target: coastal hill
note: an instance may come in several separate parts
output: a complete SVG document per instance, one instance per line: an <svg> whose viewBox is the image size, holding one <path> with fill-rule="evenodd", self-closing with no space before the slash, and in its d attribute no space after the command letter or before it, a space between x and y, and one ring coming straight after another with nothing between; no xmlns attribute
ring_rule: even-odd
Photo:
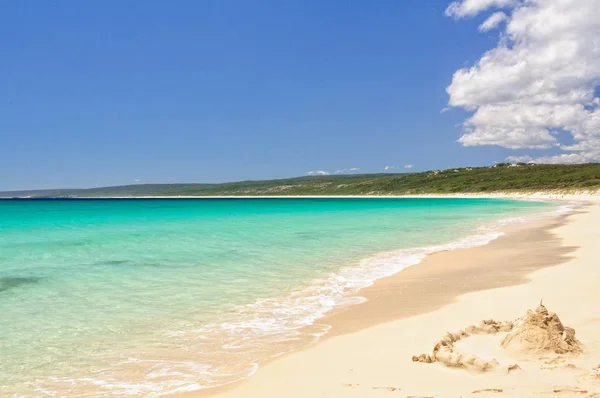
<svg viewBox="0 0 600 398"><path fill-rule="evenodd" d="M313 176L261 181L248 181L214 184L144 184L84 189L59 189L0 192L0 197L59 198L95 197L188 196L235 196L328 195L393 195L471 193L554 191L559 192L591 191L600 189L600 163L593 163L573 165L522 164L499 163L493 166L481 167L472 167L399 174L362 174Z"/></svg>

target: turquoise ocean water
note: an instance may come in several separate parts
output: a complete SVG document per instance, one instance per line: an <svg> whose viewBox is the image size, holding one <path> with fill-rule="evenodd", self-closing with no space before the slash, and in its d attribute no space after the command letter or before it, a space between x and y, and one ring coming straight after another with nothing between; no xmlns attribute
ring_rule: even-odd
<svg viewBox="0 0 600 398"><path fill-rule="evenodd" d="M504 220L552 210L553 205L541 202L485 199L304 199L0 200L0 396L78 396L133 395L156 396L175 391L193 390L225 384L251 375L262 361L314 343L329 327L318 320L331 308L361 302L356 290L415 263L434 250L483 244L498 235L495 230Z"/></svg>

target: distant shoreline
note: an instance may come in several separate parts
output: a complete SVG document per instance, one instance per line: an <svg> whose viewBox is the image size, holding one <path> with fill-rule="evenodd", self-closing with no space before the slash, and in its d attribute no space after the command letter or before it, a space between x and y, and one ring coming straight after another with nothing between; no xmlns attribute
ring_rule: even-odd
<svg viewBox="0 0 600 398"><path fill-rule="evenodd" d="M522 199L591 201L600 199L600 189L596 191L581 191L573 193L565 193L554 191L522 192L466 193L436 194L380 195L219 195L197 196L185 196L181 195L173 196L102 196L52 197L0 197L0 200L92 200L97 199L101 200L140 199L303 199L301 198L310 199L349 199L353 198L358 199L390 199L413 198L474 198L509 199Z"/></svg>
<svg viewBox="0 0 600 398"><path fill-rule="evenodd" d="M493 166L475 167L468 167L407 173L349 174L320 175L267 180L253 180L219 183L153 183L85 188L29 189L0 191L0 197L41 198L134 198L158 197L162 198L247 197L360 197L433 196L472 195L476 196L521 195L529 196L541 193L555 195L588 193L600 195L600 163L551 165L499 164Z"/></svg>

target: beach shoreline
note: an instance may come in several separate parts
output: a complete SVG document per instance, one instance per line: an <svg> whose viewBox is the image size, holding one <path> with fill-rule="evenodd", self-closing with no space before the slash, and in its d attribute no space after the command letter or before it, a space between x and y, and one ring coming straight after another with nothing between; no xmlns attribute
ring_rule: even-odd
<svg viewBox="0 0 600 398"><path fill-rule="evenodd" d="M549 212L562 212L567 204L517 200L409 199L329 199L322 201L302 198L290 201L219 200L197 201L95 201L18 201L6 204L10 214L26 211L30 220L37 220L36 212L56 214L52 225L61 226L72 217L64 209L72 209L80 225L88 225L88 218L79 219L79 214L88 209L94 223L103 214L123 214L136 220L148 211L154 215L136 229L158 237L157 244L152 241L149 259L161 257L162 242L167 243L169 265L202 258L202 253L180 258L171 245L181 242L184 254L188 241L205 238L205 232L189 225L208 225L217 237L222 213L227 215L224 231L240 232L236 214L251 210L252 218L240 220L255 227L246 230L250 242L255 241L267 250L267 257L256 264L281 264L278 280L269 276L257 280L255 296L243 297L247 290L228 288L235 272L224 272L214 295L204 274L174 267L172 273L161 267L148 269L146 263L118 250L92 256L94 277L101 291L107 286L120 293L115 297L128 304L132 295L144 298L136 308L121 307L135 314L154 314L158 308L165 312L165 317L151 317L148 328L127 329L120 319L112 325L113 311L97 330L97 336L91 333L84 339L53 339L50 333L46 347L57 341L57 348L68 352L87 340L106 340L106 345L98 345L91 354L69 369L70 361L59 362L66 367L58 371L58 361L44 361L33 344L15 344L13 351L7 350L13 364L19 365L19 350L28 350L28 364L48 363L48 368L31 366L31 380L38 380L34 386L28 385L27 376L17 368L4 379L4 392L33 392L33 388L59 394L160 394L192 392L192 396L217 393L210 387L235 384L287 355L340 336L410 315L385 310L366 319L370 322L346 327L335 320L348 315L344 310L363 301L365 295L382 284L371 285L418 263L433 252L450 253L455 249L485 245L498 236L507 226ZM305 271L313 266L328 267L306 275L301 284L282 285L285 295L266 291L289 278L286 271L296 263ZM123 230L120 217L115 225L104 223L97 234L88 236L102 243L103 235L116 233L109 242L125 243L132 230L129 222ZM279 225L270 215L264 227L254 215L257 208L279 215L279 211L292 214L291 209L320 209L324 211L298 211L296 217L283 217ZM71 319L77 319L79 302L58 301L52 303L56 315L62 310ZM9 327L16 339L27 334L26 318L14 317L24 323L13 322ZM23 313L18 303L31 303L31 309L40 305L26 293L23 301L17 294L11 307L16 315ZM286 261L289 250L313 255L309 262ZM228 305L226 311L209 313L213 297ZM116 280L117 270L132 273L123 281L126 289L113 289L122 283ZM241 275L248 274L254 263L235 260L231 264L242 264ZM176 317L167 315L167 308L191 310ZM76 291L57 283L52 289L67 291L66 298ZM198 214L218 215L200 224L196 221ZM98 295L97 308L112 308L102 302L102 295ZM134 280L140 282L130 295L126 293ZM334 267L322 261L324 255L334 259ZM444 304L446 298L431 303L433 309ZM64 249L66 260L74 254L73 249ZM380 300L370 296L366 308ZM180 284L183 290L170 291L168 287ZM12 293L35 291L33 286ZM38 235L25 233L25 241ZM216 262L228 263L225 255ZM37 322L53 326L52 320ZM59 330L64 330L70 323L62 323ZM85 277L82 286L92 286ZM173 213L177 222L167 221ZM83 315L90 305L80 308ZM277 238L269 245L270 235ZM110 341L118 333L122 338ZM48 233L47 224L40 232ZM328 334L333 322L336 329ZM90 344L80 345L85 351ZM279 246L283 250L272 255ZM93 372L84 366L94 366Z"/></svg>
<svg viewBox="0 0 600 398"><path fill-rule="evenodd" d="M292 396L378 396L378 389L357 391L359 383L333 383L346 362L331 360L330 346L343 346L341 358L353 354L366 357L379 350L375 346L370 354L367 348L371 343L377 346L386 345L385 341L377 343L365 341L371 336L400 323L410 323L421 318L429 318L440 311L444 318L454 318L451 307L458 303L463 303L466 297L530 285L535 278L531 275L541 270L557 268L577 258L572 253L577 251L576 246L561 244L566 238L559 232L567 228L573 228L573 224L597 215L597 197L589 195L562 196L540 195L532 199L584 202L587 208L565 215L559 215L508 227L505 235L484 246L440 252L428 255L423 261L396 274L376 281L374 285L361 290L359 295L369 299L364 303L336 311L318 322L333 326L328 334L315 345L262 364L257 373L248 379L226 386L176 395L195 396L243 397L248 396L278 396L285 391ZM539 246L536 254L517 262L513 261L510 267L502 267L502 262L522 256L533 243ZM522 303L522 308L514 304L504 312L515 314L531 307L530 303ZM411 363L408 355L399 366L410 374L414 366L424 365ZM419 289L430 288L436 285L441 294L419 294ZM445 372L456 372L436 364L430 365L432 373ZM321 369L316 375L313 371L298 374L298 366ZM373 370L369 372L372 383L386 371ZM288 391L288 382L294 383L303 380L297 391ZM463 264L450 270L439 268L444 263ZM457 321L440 326L438 334L442 334ZM488 266L477 267L467 264L474 259L484 263ZM489 271L491 263L495 270L495 274L486 276L484 271ZM461 278L471 278L473 283L460 283ZM402 293L412 301L399 298L398 292ZM364 348L351 348L358 347L354 341L361 341ZM372 363L371 368L380 369L376 363ZM493 312L485 316L498 317ZM368 365L368 360L360 360L364 365ZM536 257L535 265L530 263ZM427 333L420 340L426 339Z"/></svg>
<svg viewBox="0 0 600 398"><path fill-rule="evenodd" d="M370 198L377 199L408 198L481 198L504 199L517 199L575 201L581 202L594 201L600 199L600 189L596 190L558 190L536 191L502 191L465 193L467 192L431 194L377 195L379 194L367 195L223 195L195 196L191 195L161 196L156 195L146 196L84 196L62 197L30 197L26 196L20 197L0 197L5 200L24 199L42 200L45 199L87 199L284 199L288 198L293 199L303 198L312 199L324 199L355 198L366 199Z"/></svg>
<svg viewBox="0 0 600 398"><path fill-rule="evenodd" d="M552 230L566 224L570 216L584 209L578 208L567 213L546 213L538 214L524 221L512 223L497 230L501 235L482 245L438 251L428 254L423 260L392 275L376 280L373 285L360 290L358 294L366 299L364 303L329 314L322 321L332 327L326 337L331 337L352 333L381 324L434 311L454 301L462 294L528 283L527 275L535 270L560 264L573 249L561 246L559 240L552 235ZM539 246L535 261L518 259L525 252L531 250L534 245ZM510 257L510 266L502 264ZM421 294L425 290L432 290L427 294Z"/></svg>

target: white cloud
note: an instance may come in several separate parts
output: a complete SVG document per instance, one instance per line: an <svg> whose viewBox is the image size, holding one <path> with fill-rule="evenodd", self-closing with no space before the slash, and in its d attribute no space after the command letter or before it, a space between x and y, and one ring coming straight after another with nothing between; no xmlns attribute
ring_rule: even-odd
<svg viewBox="0 0 600 398"><path fill-rule="evenodd" d="M475 15L490 8L499 8L517 5L518 0L463 0L461 1L455 1L450 4L445 11L445 15L457 18L470 17Z"/></svg>
<svg viewBox="0 0 600 398"><path fill-rule="evenodd" d="M597 161L600 157L600 153L596 151L595 155L591 155L587 153L564 153L556 155L550 156L543 156L535 158L527 155L523 156L510 156L506 158L507 161L516 162L521 162L542 163L553 164L576 163L582 163L593 162Z"/></svg>
<svg viewBox="0 0 600 398"><path fill-rule="evenodd" d="M386 165L384 168L385 171L390 170L395 168L395 166Z"/></svg>
<svg viewBox="0 0 600 398"><path fill-rule="evenodd" d="M413 165L411 164L407 164L403 167L409 169L413 168Z"/></svg>
<svg viewBox="0 0 600 398"><path fill-rule="evenodd" d="M310 171L305 174L309 175L329 175L330 173L326 171L318 170L314 171Z"/></svg>
<svg viewBox="0 0 600 398"><path fill-rule="evenodd" d="M479 24L478 30L482 32L486 32L495 28L502 22L508 19L507 15L503 12L495 12L489 17L480 25Z"/></svg>
<svg viewBox="0 0 600 398"><path fill-rule="evenodd" d="M353 168L348 168L340 169L336 170L334 174L338 174L352 172L359 171L360 169L355 167Z"/></svg>
<svg viewBox="0 0 600 398"><path fill-rule="evenodd" d="M506 161L510 162L521 163L525 163L529 162L533 160L531 156L527 155L523 155L525 156L508 156L506 159Z"/></svg>
<svg viewBox="0 0 600 398"><path fill-rule="evenodd" d="M488 30L505 20L507 21L496 47L485 53L473 67L456 70L447 91L450 97L449 106L467 109L475 113L463 123L463 134L458 141L466 146L495 145L516 149L520 148L543 149L558 147L564 152L557 155L530 157L537 162L583 162L600 160L600 99L594 96L595 88L600 81L600 0L535 0L519 1L464 0L450 4L445 14L458 18L474 15L491 7L509 7L508 14L494 13L480 26L480 30ZM560 131L571 134L574 145L561 144L558 135Z"/></svg>

